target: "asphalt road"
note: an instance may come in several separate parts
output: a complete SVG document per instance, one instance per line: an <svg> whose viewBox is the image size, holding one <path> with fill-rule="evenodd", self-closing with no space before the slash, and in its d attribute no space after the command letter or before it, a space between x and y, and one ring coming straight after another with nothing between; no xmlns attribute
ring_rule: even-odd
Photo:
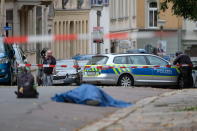
<svg viewBox="0 0 197 131"><path fill-rule="evenodd" d="M62 87L43 87L37 88L40 94L39 99L16 99L16 95L14 93L17 87L10 87L12 88L4 87L0 87L0 131L60 131L70 131L78 129L86 125L108 116L120 108L104 107L97 107L82 105L73 104L65 103L60 103L52 102L50 98L57 93L61 93L69 90L75 88L70 86ZM158 95L165 92L171 91L171 89L164 89L145 87L126 88L120 87L104 87L103 90L113 97L117 99L126 101L135 104L135 102L146 97Z"/></svg>

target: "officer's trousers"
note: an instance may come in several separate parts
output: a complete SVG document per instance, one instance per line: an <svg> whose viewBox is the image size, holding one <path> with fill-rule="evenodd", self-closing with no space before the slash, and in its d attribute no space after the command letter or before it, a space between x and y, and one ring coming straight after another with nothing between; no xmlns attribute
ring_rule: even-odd
<svg viewBox="0 0 197 131"><path fill-rule="evenodd" d="M180 68L181 74L181 75L183 78L184 88L192 88L193 86L193 82L192 71L192 67L182 67Z"/></svg>

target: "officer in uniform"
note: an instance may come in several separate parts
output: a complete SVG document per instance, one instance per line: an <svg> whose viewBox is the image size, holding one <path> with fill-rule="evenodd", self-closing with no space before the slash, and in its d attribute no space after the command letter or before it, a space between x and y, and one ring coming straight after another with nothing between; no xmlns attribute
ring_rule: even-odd
<svg viewBox="0 0 197 131"><path fill-rule="evenodd" d="M173 63L174 65L179 64L180 64L180 70L181 74L180 74L183 79L183 87L186 88L191 88L193 87L193 83L192 70L192 63L190 57L188 55L184 54L180 51L176 52L176 58Z"/></svg>

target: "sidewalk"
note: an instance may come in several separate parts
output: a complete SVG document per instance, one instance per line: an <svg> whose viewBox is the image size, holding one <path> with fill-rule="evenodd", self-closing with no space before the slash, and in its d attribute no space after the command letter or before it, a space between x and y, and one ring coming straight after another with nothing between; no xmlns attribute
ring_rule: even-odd
<svg viewBox="0 0 197 131"><path fill-rule="evenodd" d="M110 116L99 121L91 125L89 125L81 129L81 131L95 131L99 130L106 131L167 131L193 131L197 130L197 89L185 89L183 90L177 90L169 93L165 93L159 96L147 98L140 101L135 104L134 106L127 108L119 110L115 113Z"/></svg>

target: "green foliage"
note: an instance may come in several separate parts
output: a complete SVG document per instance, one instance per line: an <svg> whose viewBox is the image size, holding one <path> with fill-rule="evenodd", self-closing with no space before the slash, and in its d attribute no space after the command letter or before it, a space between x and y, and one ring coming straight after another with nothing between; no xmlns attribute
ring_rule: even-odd
<svg viewBox="0 0 197 131"><path fill-rule="evenodd" d="M169 4L167 3L172 3L172 11L174 15L181 16L186 19L193 20L193 21L197 21L197 0L163 0L163 2L161 4L161 10L164 11L169 8Z"/></svg>
<svg viewBox="0 0 197 131"><path fill-rule="evenodd" d="M185 107L182 109L175 110L176 112L189 111L197 111L197 106L193 106L189 107Z"/></svg>

